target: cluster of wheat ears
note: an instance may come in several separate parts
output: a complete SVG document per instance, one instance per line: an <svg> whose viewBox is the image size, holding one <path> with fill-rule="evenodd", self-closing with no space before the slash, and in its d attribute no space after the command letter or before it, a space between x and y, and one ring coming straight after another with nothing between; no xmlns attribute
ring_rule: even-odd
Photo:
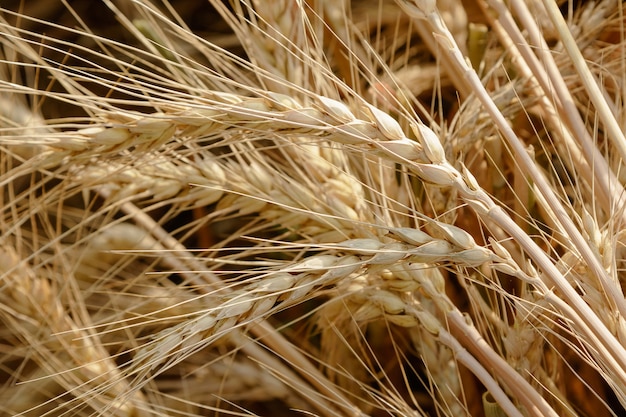
<svg viewBox="0 0 626 417"><path fill-rule="evenodd" d="M0 4L0 416L193 416L236 415L403 416L622 416L626 405L625 195L626 171L626 41L624 7L621 1L487 0L345 0L205 1L109 0L82 2L17 0Z"/></svg>

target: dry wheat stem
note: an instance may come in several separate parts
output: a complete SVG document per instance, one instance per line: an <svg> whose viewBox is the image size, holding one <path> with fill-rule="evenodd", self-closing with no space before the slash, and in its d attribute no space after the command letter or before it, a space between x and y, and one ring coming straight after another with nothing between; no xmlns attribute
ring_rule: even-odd
<svg viewBox="0 0 626 417"><path fill-rule="evenodd" d="M483 368L479 361L466 350L451 334L446 331L441 331L438 336L441 341L452 349L456 355L456 359L470 369L474 370L475 374L486 387L502 409L508 416L512 417L516 416L519 417L524 416L511 401L507 395L501 390L496 381L492 379L486 369Z"/></svg>
<svg viewBox="0 0 626 417"><path fill-rule="evenodd" d="M529 383L520 375L516 373L509 372L510 365L502 357L492 350L482 336L476 330L473 326L467 326L466 319L458 310L447 313L447 319L452 331L459 334L472 353L478 358L483 358L488 355L490 359L482 359L489 362L492 368L505 382L511 391L517 394L520 401L525 407L528 412L538 416L559 416ZM503 403L498 400L498 403L504 408Z"/></svg>
<svg viewBox="0 0 626 417"><path fill-rule="evenodd" d="M530 79L530 73L535 77L544 93L535 92L544 110L548 122L551 126L553 134L562 136L567 153L571 154L571 158L566 158L565 162L571 165L571 169L581 174L588 184L594 183L599 199L600 204L606 213L612 213L615 207L619 207L624 198L623 188L619 181L593 143L573 103L571 96L560 75L550 54L541 52L547 50L541 37L533 37L534 41L540 43L537 49L541 55L551 77L548 81L548 76L514 21L509 11L501 1L493 0L486 0L494 10L498 10L497 21L493 19L492 24L505 48L511 53L518 51L521 57L512 60L519 70ZM526 9L516 4L521 20L526 23L527 27L533 28ZM570 130L575 132L581 146L585 160L581 157ZM567 128L562 124L563 119L567 122ZM581 167L573 165L585 162ZM480 2L484 11L487 7ZM537 33L530 30L531 34Z"/></svg>
<svg viewBox="0 0 626 417"><path fill-rule="evenodd" d="M443 22L437 14L433 13L426 17L433 21L433 26L440 30L440 34L443 38L442 43L449 48L449 52L456 58L455 62L466 71L467 78L472 84L479 98L498 126L510 145L515 151L518 159L525 172L530 176L541 191L545 199L579 252L600 282L611 303L615 305L622 315L626 315L626 303L621 292L607 276L603 267L565 211L543 175L536 168L535 164L525 151L524 147L492 101L475 72L467 64L460 53L447 29L443 26Z"/></svg>
<svg viewBox="0 0 626 417"><path fill-rule="evenodd" d="M525 151L519 140L492 101L482 85L476 74L467 64L454 44L454 39L450 36L441 19L435 12L425 15L440 32L442 45L456 58L455 62L465 71L476 92L480 92L479 98L498 126L509 143L516 151L517 156L522 165L542 192L545 198L577 248L595 275L601 282L606 294L622 314L626 313L626 304L620 290L606 277L606 272L569 217L541 173L536 170L534 163ZM493 206L494 210L488 209L487 215L495 220L525 248L542 269L552 279L552 284L557 286L580 313L582 317L590 322L590 326L600 337L617 359L626 358L626 352L586 303L578 296L574 290L563 278L546 255L529 239L527 235L504 214L499 207ZM615 372L621 375L626 367L626 360L620 361L623 369ZM485 201L489 199L488 195L484 195Z"/></svg>
<svg viewBox="0 0 626 417"><path fill-rule="evenodd" d="M445 70L450 72L450 76L453 83L459 93L461 100L464 100L471 95L472 91L470 86L463 80L463 75L451 60L451 58L448 54L444 53L440 55L442 65ZM432 28L428 25L419 25L418 23L417 28L418 32L424 41L429 47L430 50L438 52L437 41L433 35Z"/></svg>
<svg viewBox="0 0 626 417"><path fill-rule="evenodd" d="M622 160L626 161L626 138L603 94L596 79L592 75L579 48L568 27L557 5L553 2L544 0L543 4L553 24L556 28L565 49L570 57L579 77L590 97L607 132L609 138L620 154Z"/></svg>
<svg viewBox="0 0 626 417"><path fill-rule="evenodd" d="M529 45L519 39L517 43L527 62L530 63L535 75L544 73L544 66L549 78L549 85L542 76L538 77L547 96L551 97L556 94L557 107L562 110L559 113L573 131L578 142L588 163L592 167L596 186L600 192L607 200L606 212L608 216L624 203L624 189L595 145L594 140L587 131L580 114L577 110L570 92L564 81L545 41L531 14L526 6L521 3L514 3L513 7L516 11L521 21L525 25L536 48L537 54L541 57L543 65L538 64L536 57L531 51ZM518 39L522 36L515 24L507 25Z"/></svg>
<svg viewBox="0 0 626 417"><path fill-rule="evenodd" d="M620 379L626 382L626 358L623 347L608 330L605 325L563 277L548 257L543 252L537 252L534 243L519 227L497 207L487 215L494 218L499 218L496 222L515 238L518 243L528 251L531 256L533 251L537 253L533 257L538 266L550 277L554 286L563 293L566 299L570 302L577 313L573 315L567 314L568 318L578 322L581 318L586 324L581 330L592 340L600 340L600 345L593 345L602 352L610 351L610 355L603 355L604 359L612 363L612 370Z"/></svg>

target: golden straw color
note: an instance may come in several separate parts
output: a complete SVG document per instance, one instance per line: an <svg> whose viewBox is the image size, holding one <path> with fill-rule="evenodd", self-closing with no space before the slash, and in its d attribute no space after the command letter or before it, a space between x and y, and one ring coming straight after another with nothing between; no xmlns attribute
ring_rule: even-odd
<svg viewBox="0 0 626 417"><path fill-rule="evenodd" d="M528 0L281 0L277 1L103 0L89 2L7 0L0 5L0 416L88 416L151 417L311 415L328 417L401 416L618 416L626 414L626 232L626 138L626 47L624 7L620 1Z"/></svg>

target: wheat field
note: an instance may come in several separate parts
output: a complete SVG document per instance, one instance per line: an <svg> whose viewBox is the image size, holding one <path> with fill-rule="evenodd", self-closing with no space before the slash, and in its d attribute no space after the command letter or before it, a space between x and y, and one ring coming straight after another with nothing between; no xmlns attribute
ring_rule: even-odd
<svg viewBox="0 0 626 417"><path fill-rule="evenodd" d="M626 247L624 185L626 181L626 41L624 7L621 1L527 0L273 0L165 0L31 1L12 0L0 2L0 416L229 416L618 416L626 414Z"/></svg>

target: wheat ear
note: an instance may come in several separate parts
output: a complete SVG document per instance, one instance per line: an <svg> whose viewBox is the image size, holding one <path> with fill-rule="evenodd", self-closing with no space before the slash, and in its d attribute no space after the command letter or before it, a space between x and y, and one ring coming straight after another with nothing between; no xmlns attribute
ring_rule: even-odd
<svg viewBox="0 0 626 417"><path fill-rule="evenodd" d="M68 410L84 408L84 402L94 410L105 410L115 416L148 415L143 411L145 399L141 393L137 393L122 403L117 400L130 389L125 380L120 378L119 371L107 353L102 349L97 336L84 330L89 324L78 324L65 313L65 307L61 304L47 278L36 274L18 255L12 248L4 246L1 253L4 289L2 293L4 304L13 308L3 309L3 322L12 324L14 331L36 348L33 359L45 373L32 376L44 379L50 378L66 392L72 394L74 398L67 406ZM6 405L11 412L24 412L36 410L39 404L19 404L19 400ZM21 409L16 410L11 407L18 404Z"/></svg>

